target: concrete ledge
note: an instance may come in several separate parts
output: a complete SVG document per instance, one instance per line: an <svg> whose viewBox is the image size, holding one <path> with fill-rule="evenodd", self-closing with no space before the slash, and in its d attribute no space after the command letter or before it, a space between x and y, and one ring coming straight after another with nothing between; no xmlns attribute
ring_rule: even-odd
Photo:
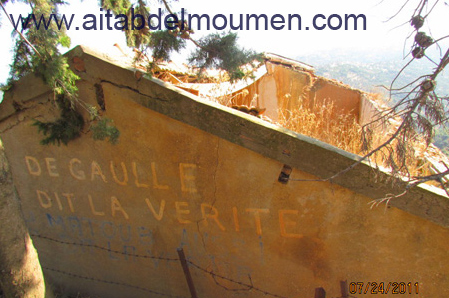
<svg viewBox="0 0 449 298"><path fill-rule="evenodd" d="M137 103L145 107L254 151L260 154L321 178L327 178L356 162L359 157L322 142L270 124L259 119L220 105L205 101L185 91L155 79L139 78L135 74L136 70L108 62L102 55L82 46L78 46L66 54L72 66L74 57L80 58L84 63L85 69L81 71L74 70L84 80L105 84L111 84L117 87L127 89L139 94ZM443 226L449 228L449 201L446 195L438 189L422 186L413 189L405 195L390 201L390 205ZM332 182L373 199L379 199L388 194L400 194L404 187L393 187L388 174L378 171L366 163L362 163L352 170L337 178ZM17 87L5 93L5 99L1 106L0 121L8 121L8 117L21 111L13 107L19 97L24 102L49 91L33 77L27 77L16 84ZM19 88L30 83L37 88ZM287 183L307 183L291 181ZM377 174L376 180L373 174Z"/></svg>

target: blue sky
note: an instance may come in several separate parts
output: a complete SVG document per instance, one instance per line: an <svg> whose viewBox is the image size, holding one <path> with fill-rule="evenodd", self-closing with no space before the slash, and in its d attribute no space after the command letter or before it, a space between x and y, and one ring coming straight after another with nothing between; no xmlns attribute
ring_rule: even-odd
<svg viewBox="0 0 449 298"><path fill-rule="evenodd" d="M270 16L277 14L286 16L290 13L300 14L304 25L310 24L314 15L319 14L327 15L336 14L365 14L367 19L367 30L340 30L336 31L328 30L304 30L300 31L294 30L251 30L239 31L239 43L246 48L250 48L259 52L271 52L293 58L309 54L324 53L331 53L336 50L367 52L377 51L382 52L402 53L411 43L411 39L406 37L411 33L411 28L408 23L414 7L418 1L411 0L409 6L404 11L389 22L384 22L395 14L404 1L396 0L317 0L313 1L283 0L271 1L259 0L235 0L219 1L182 0L173 3L174 10L185 8L191 13L215 15L220 14L228 15L233 14L266 14ZM110 51L115 43L119 43L125 49L125 42L123 34L118 31L98 31L72 30L68 32L72 40L72 47L80 44L84 44L102 51ZM12 54L12 43L11 34L12 28L2 11L0 17L1 24L0 31L0 37L3 42L0 52L0 82L7 80ZM440 37L448 33L443 30L449 27L449 7L442 0L423 29L431 28L433 36ZM82 22L82 18L86 13L100 14L97 1L89 0L80 1L76 0L65 6L62 12L76 14L75 20ZM17 1L6 5L8 13L15 15L28 13L28 6ZM195 33L193 37L198 38L211 32L206 30L202 30ZM173 56L178 60L188 55L184 54ZM191 45L188 50L195 48ZM306 62L313 65L313 61Z"/></svg>

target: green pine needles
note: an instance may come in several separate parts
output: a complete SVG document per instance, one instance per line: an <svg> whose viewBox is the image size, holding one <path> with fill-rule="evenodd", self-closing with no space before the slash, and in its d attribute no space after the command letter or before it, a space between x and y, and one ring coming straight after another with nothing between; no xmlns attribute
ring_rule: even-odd
<svg viewBox="0 0 449 298"><path fill-rule="evenodd" d="M38 29L31 20L23 30L15 32L16 44L8 85L30 73L41 76L44 81L53 91L55 100L61 111L61 117L53 122L42 122L37 120L34 124L45 137L41 144L66 144L79 137L86 121L76 109L82 108L88 111L91 123L90 128L94 139L99 140L107 139L112 143L117 143L120 133L111 120L102 118L94 107L83 102L78 96L76 81L80 79L69 67L67 60L59 51L59 47L70 47L70 39L67 35L64 27L58 28L55 22L49 22L49 26ZM124 26L122 30L126 37L128 46L132 47L145 55L140 55L141 59L147 57L146 52L151 50L153 59L148 59L148 70L152 70L156 63L160 61L169 61L171 53L184 50L188 41L196 45L197 49L191 56L189 60L193 65L199 68L199 75L207 68L216 68L226 71L232 81L252 76L251 70L244 70L243 66L251 64L256 60L260 61L261 55L242 49L237 44L237 37L236 33L218 34L211 34L197 41L192 38L193 32L187 23L182 24L179 20L171 30L153 30L149 24L141 23L138 18L135 24L140 30L134 30L129 26ZM155 1L137 0L99 0L102 8L123 19L131 19L132 14L138 14L147 20L151 10L150 3L155 5L162 4L170 14L175 15L172 11L166 0ZM36 16L47 16L53 15L61 19L58 9L58 5L65 4L62 0L23 0L30 5L32 14ZM2 5L9 0L1 0Z"/></svg>
<svg viewBox="0 0 449 298"><path fill-rule="evenodd" d="M179 52L186 47L186 43L184 39L178 37L171 32L173 31L165 30L157 31L152 33L151 39L148 45L153 51L153 59L157 61L170 61L170 53L174 51Z"/></svg>
<svg viewBox="0 0 449 298"><path fill-rule="evenodd" d="M77 110L73 108L70 100L63 95L59 95L56 101L60 109L61 113L60 117L56 120L51 122L43 122L36 119L33 125L37 127L39 132L41 132L44 136L40 143L43 145L61 145L61 143L65 145L81 136L85 123L85 122L82 116ZM112 144L118 143L120 132L113 124L112 120L108 118L99 118L97 115L96 119L96 123L92 124L90 128L94 140L108 140Z"/></svg>
<svg viewBox="0 0 449 298"><path fill-rule="evenodd" d="M36 120L33 125L37 126L39 132L42 132L45 138L41 140L41 145L48 145L50 144L59 146L61 143L67 145L69 141L72 141L80 136L84 125L84 120L80 113L71 107L70 101L62 95L59 95L58 98L57 103L61 111L61 117L55 121L51 122L43 122Z"/></svg>
<svg viewBox="0 0 449 298"><path fill-rule="evenodd" d="M76 81L80 79L69 67L66 57L62 56L58 48L61 46L70 47L70 40L64 29L60 30L54 22L50 22L49 27L37 29L34 23L29 22L27 27L21 32L15 32L16 43L13 61L10 73L9 85L26 75L32 73L41 77L44 81L53 91L55 103L59 108L61 113L59 118L52 122L44 122L36 120L34 124L44 136L40 143L44 145L66 145L73 140L79 137L86 122L76 108L85 108L90 115L91 120L97 122L91 125L94 139L108 139L112 143L117 143L119 134L118 129L112 125L112 121L107 121L99 116L97 110L79 99ZM35 16L48 16L52 14L59 16L58 6L64 2L57 0L34 0L28 1Z"/></svg>
<svg viewBox="0 0 449 298"><path fill-rule="evenodd" d="M197 66L202 70L209 68L216 68L224 70L228 72L231 81L242 79L248 74L243 71L242 66L249 64L253 66L254 61L261 61L263 55L247 50L241 49L237 44L237 34L230 32L226 34L221 34L215 33L207 36L198 41L200 47L189 57L189 62ZM252 75L251 71L248 75Z"/></svg>
<svg viewBox="0 0 449 298"><path fill-rule="evenodd" d="M93 133L93 139L98 140L102 140L109 139L110 144L116 144L118 141L120 135L120 131L113 125L112 124L112 120L108 118L104 118L100 120L99 120L97 124L91 128L91 129Z"/></svg>

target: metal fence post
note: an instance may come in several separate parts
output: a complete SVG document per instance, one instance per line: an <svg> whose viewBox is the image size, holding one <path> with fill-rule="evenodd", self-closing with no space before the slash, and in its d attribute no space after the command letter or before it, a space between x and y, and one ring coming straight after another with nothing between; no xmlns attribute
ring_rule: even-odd
<svg viewBox="0 0 449 298"><path fill-rule="evenodd" d="M191 296L191 298L198 298L197 295L190 272L185 256L184 252L182 247L177 249L178 254L183 270L189 289Z"/></svg>
<svg viewBox="0 0 449 298"><path fill-rule="evenodd" d="M321 288L316 288L315 290L315 294L314 298L324 298L326 297L326 293L324 289L325 288L319 287Z"/></svg>
<svg viewBox="0 0 449 298"><path fill-rule="evenodd" d="M348 285L347 281L340 281L341 295L342 298L349 298L349 292Z"/></svg>

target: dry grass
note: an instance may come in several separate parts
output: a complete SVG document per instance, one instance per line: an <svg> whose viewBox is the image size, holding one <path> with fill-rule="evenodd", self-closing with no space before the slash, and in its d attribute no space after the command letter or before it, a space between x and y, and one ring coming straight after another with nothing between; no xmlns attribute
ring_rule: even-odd
<svg viewBox="0 0 449 298"><path fill-rule="evenodd" d="M313 110L309 108L300 105L291 110L285 109L278 110L279 119L277 124L281 126L301 134L309 136L327 143L349 152L363 156L389 139L394 131L394 127L387 124L383 124L372 130L371 136L362 135L362 128L354 117L349 114L343 114L335 110L334 106L331 101L326 101L320 106L315 106ZM411 177L421 175L427 175L431 174L429 164L423 157L423 152L426 150L424 142L417 140L410 140L405 151L394 141L389 145L375 153L370 159L373 166L378 166L404 177ZM395 162L390 158L404 153L406 161L406 167L391 169L391 165ZM363 137L369 137L369 146L367 147Z"/></svg>
<svg viewBox="0 0 449 298"><path fill-rule="evenodd" d="M278 110L278 125L299 133L322 141L349 152L362 156L381 145L390 138L399 124L401 119L393 119L382 122L375 122L371 127L371 133L367 134L358 123L356 117L350 113L337 110L331 100L326 100L320 105L315 105L312 109L306 105L297 105L293 108L289 108L290 95L285 93L283 103ZM431 174L430 165L423 156L427 148L424 141L412 138L405 143L407 148L400 146L397 141L393 141L390 145L386 146L371 156L370 161L374 167L381 167L395 175L405 177L422 176ZM223 84L216 84L212 90L217 93L207 99L231 107L239 99L247 97L249 93L247 89L243 89L238 92L231 93L232 86ZM381 116L382 111L388 111L388 107L380 94L366 94L374 102ZM251 105L257 106L257 94L253 94ZM406 159L405 165L400 165L395 162L403 157Z"/></svg>
<svg viewBox="0 0 449 298"><path fill-rule="evenodd" d="M351 115L336 113L334 106L330 101L325 101L321 106L315 107L313 111L309 108L303 106L299 106L291 110L281 109L278 111L279 117L278 124L281 126L301 134L309 136L335 146L349 152L359 154L362 146L361 137L361 127Z"/></svg>
<svg viewBox="0 0 449 298"><path fill-rule="evenodd" d="M433 174L430 163L426 159L424 154L428 149L425 141L416 137L402 142L402 144L396 139L391 142L391 143L375 153L370 159L375 166L382 166L393 174L408 179L420 176L425 176ZM392 133L381 131L376 133L373 140L369 150L376 148L382 144L391 137ZM437 183L429 182L428 184L439 186ZM403 164L398 163L399 160L403 160Z"/></svg>
<svg viewBox="0 0 449 298"><path fill-rule="evenodd" d="M375 166L382 166L394 175L406 178L411 178L415 176L424 176L433 174L430 163L425 156L428 152L428 145L424 138L415 132L402 137L401 139L397 138L392 141L374 154L370 159ZM374 149L380 146L390 139L402 123L402 118L396 116L384 117L385 113L391 112L389 108L382 99L381 95L377 94L369 94L370 99L374 101L379 111L378 115L373 115L374 119L380 119L372 122L369 126L365 127L362 137L365 140L363 154L365 154Z"/></svg>

